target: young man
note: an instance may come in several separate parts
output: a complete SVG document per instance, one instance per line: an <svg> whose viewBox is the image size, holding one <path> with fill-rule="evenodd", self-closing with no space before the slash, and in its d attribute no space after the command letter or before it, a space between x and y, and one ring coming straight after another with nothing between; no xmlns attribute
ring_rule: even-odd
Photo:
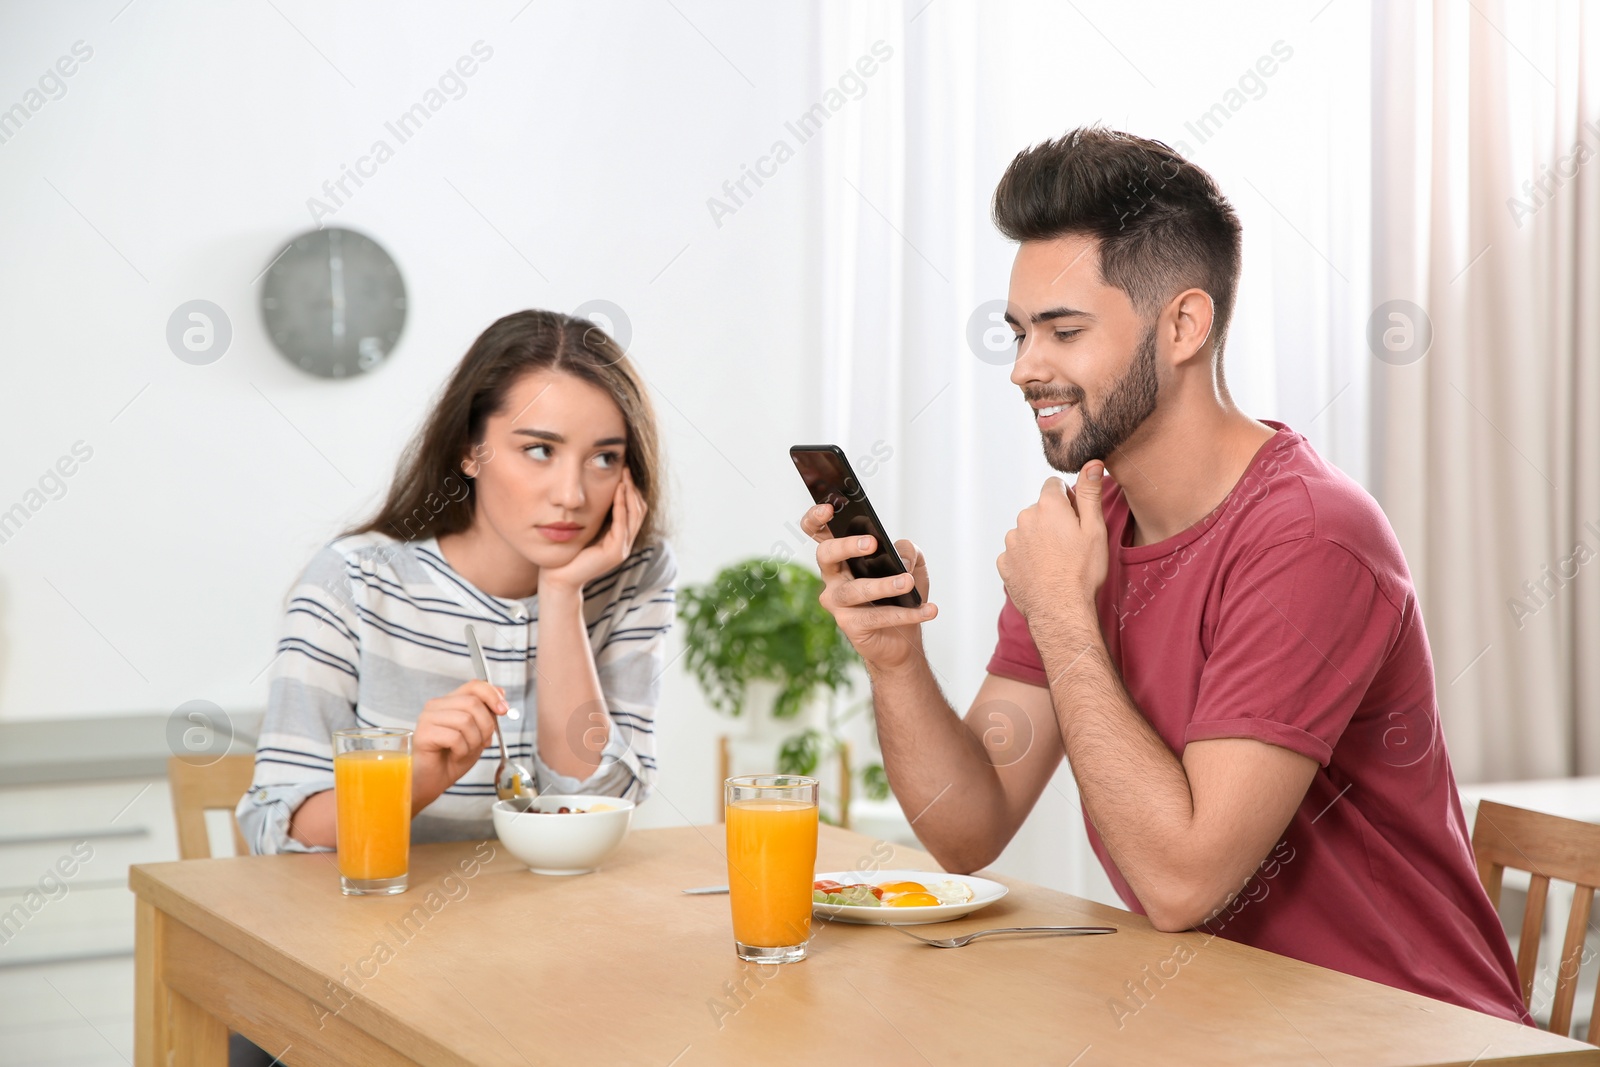
<svg viewBox="0 0 1600 1067"><path fill-rule="evenodd" d="M1079 785L1090 840L1123 900L1163 931L1196 929L1496 1015L1527 1022L1503 930L1479 883L1438 720L1433 667L1413 585L1396 539L1376 502L1286 426L1254 420L1233 406L1223 376L1223 347L1240 269L1240 222L1209 176L1161 143L1091 127L1019 153L998 185L992 210L999 230L1018 243L1008 303L1019 350L1011 378L1032 410L1051 466L1080 474L1074 491L1052 477L1006 538L998 566L1007 594L988 675L964 720L949 707L922 654L921 625L933 618L926 559L911 541L896 544L912 576L854 580L845 561L872 552L871 538L829 539L826 504L805 515L826 584L822 600L868 665L888 778L922 841L947 869L966 873L991 863L1013 836L1065 755ZM1025 749L985 747L999 707ZM926 602L916 609L872 605L914 582Z"/></svg>

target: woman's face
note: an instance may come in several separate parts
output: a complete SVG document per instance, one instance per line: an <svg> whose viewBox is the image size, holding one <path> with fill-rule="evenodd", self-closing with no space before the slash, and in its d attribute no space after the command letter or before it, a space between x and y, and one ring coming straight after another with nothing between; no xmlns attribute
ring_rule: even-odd
<svg viewBox="0 0 1600 1067"><path fill-rule="evenodd" d="M474 525L486 525L506 544L539 568L557 568L569 562L599 534L625 467L627 433L622 413L610 396L597 386L562 372L540 371L527 373L508 390L500 411L488 418L483 441L463 469L474 478L477 497Z"/></svg>

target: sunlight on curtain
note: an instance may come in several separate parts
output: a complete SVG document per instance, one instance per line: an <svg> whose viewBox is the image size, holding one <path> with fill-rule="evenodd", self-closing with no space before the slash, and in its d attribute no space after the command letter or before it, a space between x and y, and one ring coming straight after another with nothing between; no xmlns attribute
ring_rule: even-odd
<svg viewBox="0 0 1600 1067"><path fill-rule="evenodd" d="M1373 36L1384 52L1374 72L1384 106L1375 109L1374 139L1384 165L1376 171L1374 302L1410 300L1431 325L1432 349L1375 366L1376 485L1417 580L1434 656L1442 718L1457 777L1464 782L1600 773L1600 322L1600 162L1600 17L1579 3L1457 5L1379 2Z"/></svg>

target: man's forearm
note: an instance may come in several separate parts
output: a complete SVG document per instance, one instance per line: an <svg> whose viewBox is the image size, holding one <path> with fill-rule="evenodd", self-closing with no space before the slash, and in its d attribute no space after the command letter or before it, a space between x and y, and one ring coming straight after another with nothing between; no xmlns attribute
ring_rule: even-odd
<svg viewBox="0 0 1600 1067"><path fill-rule="evenodd" d="M1134 704L1112 662L1096 618L1072 612L1054 620L1029 620L1050 682L1049 686L1066 754L1078 784L1084 808L1122 874L1152 917L1160 910L1181 908L1198 876L1192 865L1194 799L1184 767Z"/></svg>
<svg viewBox="0 0 1600 1067"><path fill-rule="evenodd" d="M947 869L963 874L989 863L1004 801L996 771L965 723L944 697L925 659L918 657L894 672L873 672L871 678L878 737L891 787L919 839Z"/></svg>

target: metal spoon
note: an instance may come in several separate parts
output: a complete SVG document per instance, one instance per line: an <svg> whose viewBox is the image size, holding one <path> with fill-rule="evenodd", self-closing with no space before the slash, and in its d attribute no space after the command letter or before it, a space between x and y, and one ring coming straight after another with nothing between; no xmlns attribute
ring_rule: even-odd
<svg viewBox="0 0 1600 1067"><path fill-rule="evenodd" d="M500 750L500 756L495 779L497 795L500 800L508 801L521 812L532 810L533 802L538 796L533 777L521 764L510 760L501 729L500 716L494 715L495 731ZM477 677L480 681L489 682L486 662L473 625L468 623L465 627L466 640Z"/></svg>

